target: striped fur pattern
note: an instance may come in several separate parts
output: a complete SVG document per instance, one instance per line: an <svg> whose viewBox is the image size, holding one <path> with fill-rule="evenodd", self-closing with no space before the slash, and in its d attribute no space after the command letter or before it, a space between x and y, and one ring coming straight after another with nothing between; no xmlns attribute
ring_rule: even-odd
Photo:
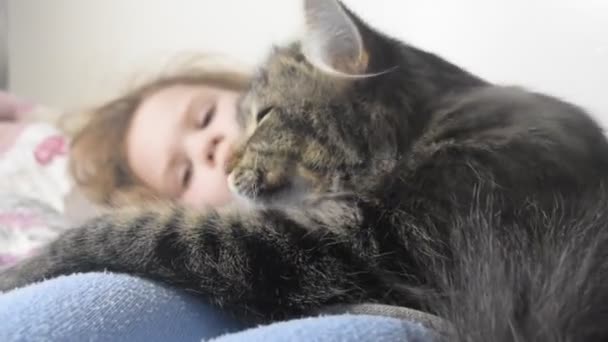
<svg viewBox="0 0 608 342"><path fill-rule="evenodd" d="M304 0L308 33L298 42L273 50L240 103L240 121L247 134L230 165L230 186L246 203L219 210L194 211L169 203L141 205L108 213L69 231L39 255L0 275L0 290L6 290L56 275L104 269L141 275L195 291L243 317L263 321L298 316L330 304L372 302L407 306L440 315L454 325L448 340L471 341L599 341L608 339L607 242L607 194L603 186L608 170L608 144L600 128L581 108L556 98L515 87L493 85L439 57L393 39L372 29L339 2L328 0Z"/></svg>

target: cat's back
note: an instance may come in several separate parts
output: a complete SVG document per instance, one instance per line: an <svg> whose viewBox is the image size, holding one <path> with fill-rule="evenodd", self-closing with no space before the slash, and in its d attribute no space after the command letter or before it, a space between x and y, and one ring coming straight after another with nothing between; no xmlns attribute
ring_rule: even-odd
<svg viewBox="0 0 608 342"><path fill-rule="evenodd" d="M600 127L582 108L554 97L528 91L518 87L482 86L463 94L446 98L441 108L434 113L431 125L428 133L436 138L445 139L482 141L499 143L514 138L522 137L526 139L544 139L558 143L562 143L576 149L584 148L583 144L592 140L596 142L605 142L605 138Z"/></svg>
<svg viewBox="0 0 608 342"><path fill-rule="evenodd" d="M423 193L449 194L453 197L468 196L471 189L482 180L488 180L498 188L507 190L516 199L525 198L531 194L543 193L550 189L570 194L572 190L594 188L608 180L608 143L602 129L583 109L556 98L514 87L482 86L463 94L446 98L440 108L436 111L420 138L413 144L405 173L410 183L421 184Z"/></svg>
<svg viewBox="0 0 608 342"><path fill-rule="evenodd" d="M535 151L547 155L554 153L562 154L563 159L572 158L597 162L603 160L608 164L608 143L602 129L586 111L575 105L547 95L531 92L518 87L484 86L463 94L446 98L440 109L435 112L426 132L421 139L424 143L440 143L460 144L493 150L507 148L521 145L523 153Z"/></svg>

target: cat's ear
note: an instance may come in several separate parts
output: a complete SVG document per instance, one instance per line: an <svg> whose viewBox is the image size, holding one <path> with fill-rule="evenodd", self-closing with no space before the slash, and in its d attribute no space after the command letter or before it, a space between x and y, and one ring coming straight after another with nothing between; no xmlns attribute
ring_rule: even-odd
<svg viewBox="0 0 608 342"><path fill-rule="evenodd" d="M302 50L308 61L325 72L347 76L364 76L367 70L369 61L369 55L366 49L360 32L355 23L337 0L304 0L304 10L306 29L302 42Z"/></svg>

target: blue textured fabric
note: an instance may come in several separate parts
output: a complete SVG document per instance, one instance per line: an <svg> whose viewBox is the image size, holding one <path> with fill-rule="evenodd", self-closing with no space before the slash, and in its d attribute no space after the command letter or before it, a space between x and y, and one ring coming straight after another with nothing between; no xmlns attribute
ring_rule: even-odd
<svg viewBox="0 0 608 342"><path fill-rule="evenodd" d="M226 332L241 330L244 326L225 316L220 311L188 293L136 277L121 274L101 273L84 273L52 279L0 295L0 342L33 341L194 341L214 337Z"/></svg>
<svg viewBox="0 0 608 342"><path fill-rule="evenodd" d="M267 326L258 327L212 339L213 342L250 342L254 341L269 342L295 341L300 342L340 342L344 341L367 342L423 342L432 341L433 337L429 331L419 324L388 317L360 315L338 315L307 318L275 323Z"/></svg>
<svg viewBox="0 0 608 342"><path fill-rule="evenodd" d="M59 277L0 295L0 342L43 341L205 341L215 338L217 342L256 341L270 342L275 341L355 341L359 342L428 341L430 337L425 329L417 324L387 317L356 315L336 315L279 322L266 326L250 328L229 317L216 308L189 293L140 278L121 274L103 273L87 273Z"/></svg>

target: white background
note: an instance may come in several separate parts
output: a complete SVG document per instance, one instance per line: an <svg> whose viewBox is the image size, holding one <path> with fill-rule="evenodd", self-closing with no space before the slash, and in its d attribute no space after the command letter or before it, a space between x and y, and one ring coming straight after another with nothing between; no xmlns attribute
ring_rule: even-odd
<svg viewBox="0 0 608 342"><path fill-rule="evenodd" d="M126 83L160 68L176 56L202 51L227 54L249 64L259 62L273 42L280 42L296 35L302 23L300 0L34 0L9 0L10 89L19 94L48 105L64 108L93 104L123 91ZM586 107L608 128L608 0L344 0L347 4L372 25L394 36L436 53L494 82L514 83L562 97Z"/></svg>

